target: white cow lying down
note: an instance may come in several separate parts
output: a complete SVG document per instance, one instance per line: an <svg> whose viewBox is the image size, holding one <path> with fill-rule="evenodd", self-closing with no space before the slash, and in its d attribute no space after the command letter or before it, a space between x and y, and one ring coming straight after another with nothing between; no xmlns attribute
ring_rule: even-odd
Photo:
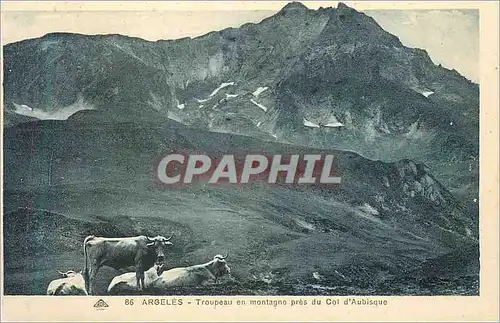
<svg viewBox="0 0 500 323"><path fill-rule="evenodd" d="M47 295L88 295L87 291L85 287L85 281L83 276L81 272L69 271L65 273L59 272L62 278L51 281L47 289Z"/></svg>
<svg viewBox="0 0 500 323"><path fill-rule="evenodd" d="M150 288L156 292L167 292L169 287L192 286L202 286L216 282L218 278L226 275L230 275L230 270L225 260L227 256L216 255L211 261L204 264L196 265L188 267L175 268L165 271L155 280L150 284Z"/></svg>
<svg viewBox="0 0 500 323"><path fill-rule="evenodd" d="M114 277L108 287L108 293L113 294L135 293L139 292L136 276L136 272L129 272L124 274ZM150 286L151 282L158 278L160 274L164 271L164 267L163 263L159 264L156 264L148 270L144 272L144 286L146 289Z"/></svg>

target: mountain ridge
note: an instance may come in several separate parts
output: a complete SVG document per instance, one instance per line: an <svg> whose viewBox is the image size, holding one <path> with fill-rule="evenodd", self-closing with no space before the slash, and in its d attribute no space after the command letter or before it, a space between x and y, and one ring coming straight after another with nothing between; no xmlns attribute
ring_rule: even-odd
<svg viewBox="0 0 500 323"><path fill-rule="evenodd" d="M28 116L36 116L38 110L57 113L65 110L82 96L84 107L110 111L108 117L152 120L162 115L192 127L225 133L232 133L314 147L353 150L368 158L392 161L408 158L424 162L437 170L436 174L446 185L469 201L478 196L479 87L454 71L435 65L425 50L408 48L402 45L398 38L385 32L372 18L342 4L335 8L309 9L296 2L258 23L250 23L195 37L176 40L145 41L135 37L112 35L87 36L57 33L5 46L5 101L4 106L6 126L22 122ZM219 84L230 84L211 96ZM450 165L456 165L461 171L447 172ZM52 85L43 77L47 72L52 76ZM26 61L31 68L27 71L21 61ZM260 88L267 88L258 95L252 95Z"/></svg>

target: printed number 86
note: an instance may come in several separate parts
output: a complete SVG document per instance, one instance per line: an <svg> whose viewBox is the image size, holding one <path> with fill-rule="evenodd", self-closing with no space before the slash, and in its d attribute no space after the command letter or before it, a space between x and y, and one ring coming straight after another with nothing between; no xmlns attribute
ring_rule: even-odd
<svg viewBox="0 0 500 323"><path fill-rule="evenodd" d="M125 299L125 305L134 305L134 299Z"/></svg>

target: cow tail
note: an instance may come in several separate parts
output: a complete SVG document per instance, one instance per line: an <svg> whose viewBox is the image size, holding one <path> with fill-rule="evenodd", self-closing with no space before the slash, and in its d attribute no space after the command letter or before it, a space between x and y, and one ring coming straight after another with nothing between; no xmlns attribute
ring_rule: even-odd
<svg viewBox="0 0 500 323"><path fill-rule="evenodd" d="M91 240L95 238L94 234L86 237L83 243L84 261L84 270L83 275L87 291L89 287L89 273L88 266L87 247L87 243Z"/></svg>

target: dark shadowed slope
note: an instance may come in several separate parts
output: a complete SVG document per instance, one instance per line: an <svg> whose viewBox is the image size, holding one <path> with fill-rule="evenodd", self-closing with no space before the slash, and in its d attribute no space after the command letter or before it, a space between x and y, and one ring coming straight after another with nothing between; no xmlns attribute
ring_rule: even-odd
<svg viewBox="0 0 500 323"><path fill-rule="evenodd" d="M5 130L4 155L4 205L6 293L43 293L43 288L54 276L54 269L69 270L82 265L81 241L86 234L115 236L145 233L153 235L175 233L175 246L169 259L169 267L208 261L214 254L229 252L232 269L240 287L234 288L233 293L281 294L362 293L375 294L383 292L377 286L387 280L418 268L422 262L477 243L477 230L472 214L466 212L449 192L421 165L408 160L392 163L370 161L354 153L330 151L335 157L335 170L342 178L342 184L334 186L289 186L260 183L233 187L198 185L164 189L154 184L155 160L173 151L196 151L217 156L226 153L244 154L250 152L269 154L311 153L315 150L235 135L212 133L189 128L169 120L154 122L108 122L96 111L82 112L66 121L43 121L15 126ZM101 289L111 279L112 273L103 273ZM450 288L440 293L457 293L456 288ZM27 286L23 277L32 283Z"/></svg>

